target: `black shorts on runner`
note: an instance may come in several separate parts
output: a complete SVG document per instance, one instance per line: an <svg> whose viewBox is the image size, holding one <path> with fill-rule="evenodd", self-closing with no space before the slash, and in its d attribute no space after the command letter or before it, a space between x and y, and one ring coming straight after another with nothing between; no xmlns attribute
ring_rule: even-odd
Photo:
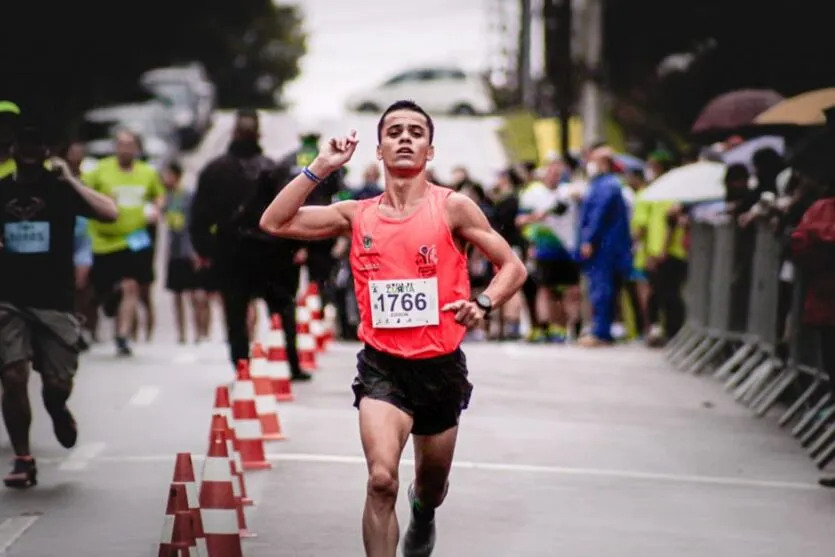
<svg viewBox="0 0 835 557"><path fill-rule="evenodd" d="M166 273L166 290L176 293L180 293L197 289L197 274L192 260L183 258L176 258L168 261Z"/></svg>
<svg viewBox="0 0 835 557"><path fill-rule="evenodd" d="M218 271L215 267L202 267L195 271L195 285L194 289L210 293L216 293L220 291Z"/></svg>
<svg viewBox="0 0 835 557"><path fill-rule="evenodd" d="M4 302L0 304L0 369L21 361L31 361L33 369L40 373L45 380L50 379L62 384L67 384L72 380L78 368L78 348L81 332L80 323L73 314L60 311L19 307Z"/></svg>
<svg viewBox="0 0 835 557"><path fill-rule="evenodd" d="M537 260L536 265L536 279L540 286L549 287L573 286L579 285L581 275L579 266L576 262L569 260L559 260L555 261L545 260Z"/></svg>
<svg viewBox="0 0 835 557"><path fill-rule="evenodd" d="M460 348L448 355L420 360L409 360L384 353L367 345L358 353L357 374L352 386L355 397L354 406L358 409L361 400L366 397L389 403L411 416L414 420L411 433L415 435L436 435L458 425L461 413L468 407L473 387L469 381L465 355Z"/></svg>
<svg viewBox="0 0 835 557"><path fill-rule="evenodd" d="M101 296L106 296L112 293L117 284L126 279L133 279L141 285L146 285L152 283L154 278L153 269L153 252L149 249L136 252L127 249L107 254L95 254L91 274L91 281L97 293Z"/></svg>

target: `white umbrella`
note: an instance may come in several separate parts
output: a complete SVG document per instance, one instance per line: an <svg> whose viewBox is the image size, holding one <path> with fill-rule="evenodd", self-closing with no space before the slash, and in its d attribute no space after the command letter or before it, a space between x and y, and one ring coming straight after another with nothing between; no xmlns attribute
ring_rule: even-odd
<svg viewBox="0 0 835 557"><path fill-rule="evenodd" d="M762 136L745 142L729 150L722 154L722 160L726 165L737 164L743 164L747 166L749 170L753 170L752 162L753 156L759 149L769 148L773 149L778 153L782 155L785 149L785 142L784 138L776 136Z"/></svg>
<svg viewBox="0 0 835 557"><path fill-rule="evenodd" d="M648 201L672 201L684 203L690 203L719 200L725 198L724 176L726 168L724 164L704 161L690 164L671 170L651 183L642 195L642 199Z"/></svg>

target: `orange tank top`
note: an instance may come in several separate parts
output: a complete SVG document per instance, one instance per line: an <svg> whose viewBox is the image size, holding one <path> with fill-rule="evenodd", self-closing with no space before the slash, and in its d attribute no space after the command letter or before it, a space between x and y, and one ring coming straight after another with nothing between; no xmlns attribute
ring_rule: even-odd
<svg viewBox="0 0 835 557"><path fill-rule="evenodd" d="M466 328L455 322L455 313L439 311L447 303L470 297L470 284L466 258L455 243L446 215L446 201L452 190L429 184L424 200L413 213L402 219L387 217L378 210L382 196L360 201L353 223L350 259L360 318L358 333L360 340L375 349L401 358L422 359L440 356L454 352L464 339Z"/></svg>

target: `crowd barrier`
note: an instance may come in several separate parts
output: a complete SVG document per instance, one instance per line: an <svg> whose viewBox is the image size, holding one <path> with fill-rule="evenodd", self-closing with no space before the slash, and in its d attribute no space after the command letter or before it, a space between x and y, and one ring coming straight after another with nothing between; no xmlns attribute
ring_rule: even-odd
<svg viewBox="0 0 835 557"><path fill-rule="evenodd" d="M741 229L729 218L725 221L696 222L692 224L689 271L685 294L688 310L688 322L666 347L666 357L679 370L694 374L711 373L737 401L751 408L756 416L776 415L779 426L790 430L820 469L835 459L835 407L827 374L822 373L818 336L803 326L804 280L796 270L789 275L784 274L785 235L777 235L770 224L764 222Z"/></svg>

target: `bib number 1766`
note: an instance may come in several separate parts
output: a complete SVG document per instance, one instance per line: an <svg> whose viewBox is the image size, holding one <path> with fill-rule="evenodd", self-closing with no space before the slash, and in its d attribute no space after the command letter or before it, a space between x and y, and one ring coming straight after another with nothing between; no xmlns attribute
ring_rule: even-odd
<svg viewBox="0 0 835 557"><path fill-rule="evenodd" d="M369 285L372 309L372 325L376 328L405 328L429 325L437 325L439 321L437 283L437 277L428 279L421 279L386 281L370 281Z"/></svg>

